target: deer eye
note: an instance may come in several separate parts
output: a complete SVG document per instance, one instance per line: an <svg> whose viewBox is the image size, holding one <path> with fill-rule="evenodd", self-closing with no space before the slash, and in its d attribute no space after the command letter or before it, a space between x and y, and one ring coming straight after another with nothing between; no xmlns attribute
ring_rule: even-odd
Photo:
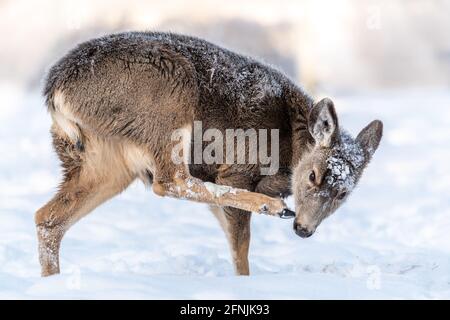
<svg viewBox="0 0 450 320"><path fill-rule="evenodd" d="M337 198L339 199L337 200L341 200L344 199L347 194L347 193L348 192L344 191L340 193Z"/></svg>
<svg viewBox="0 0 450 320"><path fill-rule="evenodd" d="M314 171L311 171L310 175L309 176L309 181L313 183L315 183L316 179L316 176Z"/></svg>

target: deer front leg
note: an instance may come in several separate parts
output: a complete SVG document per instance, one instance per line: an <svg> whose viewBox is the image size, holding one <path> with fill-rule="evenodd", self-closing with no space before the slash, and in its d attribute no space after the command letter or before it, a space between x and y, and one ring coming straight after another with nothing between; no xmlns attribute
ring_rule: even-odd
<svg viewBox="0 0 450 320"><path fill-rule="evenodd" d="M185 199L225 207L231 207L247 211L253 212L286 218L290 218L295 216L294 212L288 209L286 205L282 199L270 197L266 195L248 191L244 189L234 188L228 186L220 185L208 182L204 182L196 178L189 176L182 176L178 175L172 182L166 183L153 183L153 190L157 195Z"/></svg>
<svg viewBox="0 0 450 320"><path fill-rule="evenodd" d="M270 176L266 176L262 178L256 186L255 190L257 193L261 193L273 197L278 197L285 198L292 194L291 189L291 173L289 169L284 168L280 168L279 172L277 174Z"/></svg>

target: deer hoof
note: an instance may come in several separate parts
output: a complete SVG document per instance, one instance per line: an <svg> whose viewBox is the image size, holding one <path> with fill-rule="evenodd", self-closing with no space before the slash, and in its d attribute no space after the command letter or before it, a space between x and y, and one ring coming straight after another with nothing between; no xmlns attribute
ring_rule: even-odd
<svg viewBox="0 0 450 320"><path fill-rule="evenodd" d="M282 210L281 213L279 213L280 218L285 219L290 219L295 217L295 212L289 209L286 208Z"/></svg>

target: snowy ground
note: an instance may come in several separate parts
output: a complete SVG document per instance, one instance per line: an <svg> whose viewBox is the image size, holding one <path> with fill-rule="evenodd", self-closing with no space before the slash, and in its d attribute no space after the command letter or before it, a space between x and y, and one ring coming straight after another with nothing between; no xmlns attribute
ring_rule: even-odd
<svg viewBox="0 0 450 320"><path fill-rule="evenodd" d="M226 242L219 225L204 205L169 199L159 199L137 182L124 193L101 207L70 230L63 241L62 256L62 275L40 279L33 216L35 211L51 197L59 180L57 161L52 151L48 132L49 120L38 93L24 94L25 90L2 84L0 91L0 298L174 298L179 299L226 298L244 299L251 298L450 298L450 170L448 164L450 157L450 93L446 90L412 91L335 97L342 124L355 134L372 119L379 118L385 122L385 136L373 162L349 201L333 216L324 222L313 237L303 240L293 233L291 221L257 216L253 217L251 252L251 277L234 277Z"/></svg>

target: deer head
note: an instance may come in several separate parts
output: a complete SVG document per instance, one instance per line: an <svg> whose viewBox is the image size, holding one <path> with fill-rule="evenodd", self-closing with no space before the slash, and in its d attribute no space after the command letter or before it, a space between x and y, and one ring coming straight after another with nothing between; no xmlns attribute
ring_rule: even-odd
<svg viewBox="0 0 450 320"><path fill-rule="evenodd" d="M346 201L358 182L363 172L379 145L382 135L383 126L381 121L377 120L373 121L362 130L354 140L347 132L340 129L335 109L331 99L325 98L313 106L308 117L308 130L312 138L313 143L309 145L307 150L295 168L292 180L292 191L295 199L296 215L294 222L294 231L303 238L311 236L322 221L336 211L338 207Z"/></svg>

